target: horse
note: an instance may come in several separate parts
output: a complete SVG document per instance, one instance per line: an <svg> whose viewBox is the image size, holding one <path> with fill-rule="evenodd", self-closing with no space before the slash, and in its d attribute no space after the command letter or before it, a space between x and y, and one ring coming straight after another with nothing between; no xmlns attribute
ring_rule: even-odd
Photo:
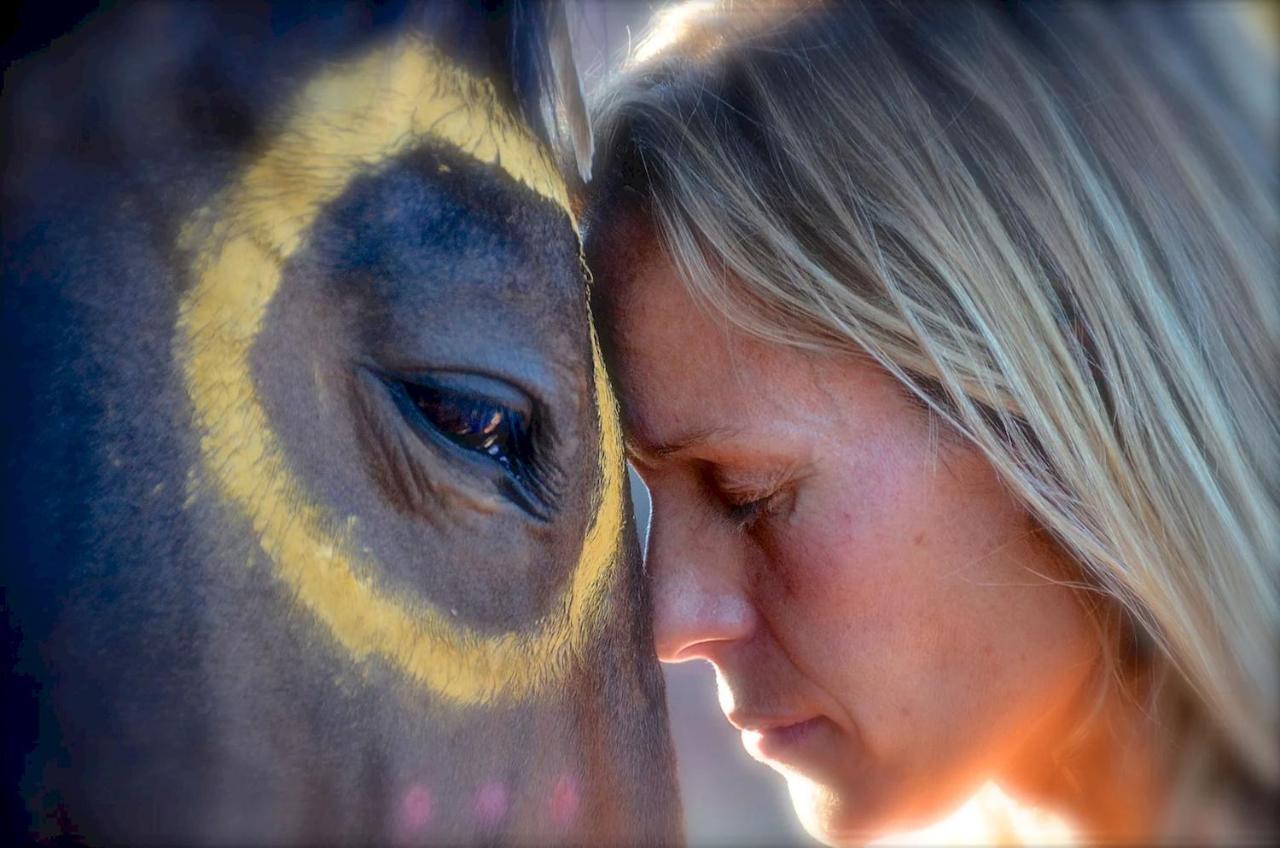
<svg viewBox="0 0 1280 848"><path fill-rule="evenodd" d="M6 72L3 99L3 419L6 840L69 843L677 843L681 833L673 760L613 398L593 328L573 198L588 172L590 143L562 7L514 1L376 7L131 4L40 24Z"/></svg>

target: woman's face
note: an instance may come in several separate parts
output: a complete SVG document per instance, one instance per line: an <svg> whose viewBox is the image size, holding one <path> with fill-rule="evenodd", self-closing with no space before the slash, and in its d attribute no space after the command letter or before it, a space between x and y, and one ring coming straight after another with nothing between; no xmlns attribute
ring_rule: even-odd
<svg viewBox="0 0 1280 848"><path fill-rule="evenodd" d="M1072 592L1052 581L1068 576L1058 556L978 453L936 427L885 372L865 361L800 353L748 339L695 306L651 240L611 241L605 233L590 256L598 276L597 308L618 385L630 453L653 498L647 565L655 593L657 650L663 661L709 660L717 672L721 706L750 754L785 775L798 813L811 833L829 841L863 838L926 824L963 802L984 780L997 779L1013 793L1043 780L1053 751L1090 695L1098 639Z"/></svg>

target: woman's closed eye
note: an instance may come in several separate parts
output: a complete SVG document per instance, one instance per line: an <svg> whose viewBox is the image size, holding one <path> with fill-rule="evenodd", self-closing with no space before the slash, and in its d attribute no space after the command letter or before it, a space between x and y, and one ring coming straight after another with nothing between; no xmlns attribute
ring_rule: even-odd
<svg viewBox="0 0 1280 848"><path fill-rule="evenodd" d="M736 529L743 532L750 530L762 517L768 513L771 496L767 496L736 502L729 498L725 499L727 516Z"/></svg>
<svg viewBox="0 0 1280 848"><path fill-rule="evenodd" d="M792 500L793 490L784 475L771 475L765 484L749 484L724 478L715 478L713 484L723 504L726 518L739 532L750 532L767 519L788 512Z"/></svg>

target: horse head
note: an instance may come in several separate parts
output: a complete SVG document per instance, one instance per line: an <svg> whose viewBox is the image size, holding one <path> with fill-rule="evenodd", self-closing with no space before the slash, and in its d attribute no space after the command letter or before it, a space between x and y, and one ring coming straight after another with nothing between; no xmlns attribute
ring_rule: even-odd
<svg viewBox="0 0 1280 848"><path fill-rule="evenodd" d="M588 314L588 284L569 188L591 156L561 8L522 3L286 12L229 6L134 6L102 13L12 66L6 84L4 355L7 439L4 589L12 641L13 799L21 833L130 842L559 842L674 841L679 819L660 676L654 659L614 402Z"/></svg>

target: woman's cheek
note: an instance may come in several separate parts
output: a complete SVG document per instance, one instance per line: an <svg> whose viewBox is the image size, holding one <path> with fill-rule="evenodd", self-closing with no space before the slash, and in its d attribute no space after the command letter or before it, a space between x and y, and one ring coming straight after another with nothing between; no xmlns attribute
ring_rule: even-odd
<svg viewBox="0 0 1280 848"><path fill-rule="evenodd" d="M926 556L929 538L929 509L908 486L894 479L894 470L862 462L839 471L832 471L797 492L792 514L769 531L766 554L793 591L795 604L838 622L845 635L868 634L880 638L918 620L919 604L928 602L921 559Z"/></svg>
<svg viewBox="0 0 1280 848"><path fill-rule="evenodd" d="M787 589L784 595L813 643L821 645L831 677L828 684L858 702L860 710L887 728L919 720L929 701L963 696L984 672L982 649L989 628L998 626L964 567L999 543L993 537L991 510L977 509L946 477L927 478L920 462L863 463L838 477L860 483L842 486L834 476L798 495L792 515L767 533L766 556Z"/></svg>
<svg viewBox="0 0 1280 848"><path fill-rule="evenodd" d="M791 609L779 610L807 634L804 641L826 678L822 682L834 696L869 712L895 711L920 689L919 681L936 665L934 630L944 593L927 572L928 530L924 522L903 520L903 505L896 494L867 486L857 488L828 486L799 494L791 517L766 533L765 554L781 591L775 596Z"/></svg>

